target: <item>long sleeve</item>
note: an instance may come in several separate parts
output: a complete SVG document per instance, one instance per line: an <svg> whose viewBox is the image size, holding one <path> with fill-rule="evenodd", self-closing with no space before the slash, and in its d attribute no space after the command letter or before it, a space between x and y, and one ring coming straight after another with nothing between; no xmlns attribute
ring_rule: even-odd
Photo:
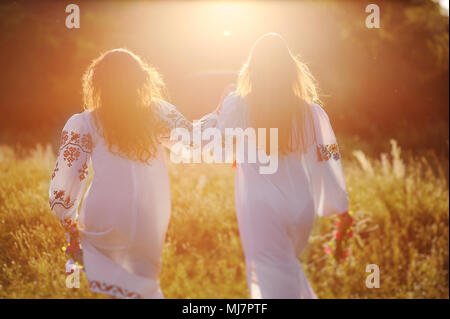
<svg viewBox="0 0 450 319"><path fill-rule="evenodd" d="M224 135L225 133L225 128L245 128L245 103L240 96L233 92L232 92L224 99L218 112L217 121L217 126Z"/></svg>
<svg viewBox="0 0 450 319"><path fill-rule="evenodd" d="M157 106L159 115L166 124L166 130L161 136L161 143L171 151L171 160L175 162L190 162L193 158L193 162L201 162L203 157L204 161L209 163L214 161L219 162L223 162L225 158L233 158L232 149L230 154L224 154L227 149L223 143L222 137L219 133L224 134L224 129L228 127L233 128L238 127L241 123L231 123L242 118L238 114L234 114L237 108L238 98L236 94L230 93L224 100L213 112L207 114L197 121L191 122L187 119L171 104L165 101L158 101ZM243 110L243 108L238 109Z"/></svg>
<svg viewBox="0 0 450 319"><path fill-rule="evenodd" d="M220 102L216 109L212 112L203 116L200 120L202 128L202 130L210 128L219 129L223 135L224 133L224 128L228 127L233 128L238 124L239 116L234 115L236 106L239 102L238 96L234 93L235 89L235 85L233 84L228 87L223 93L220 99Z"/></svg>
<svg viewBox="0 0 450 319"><path fill-rule="evenodd" d="M206 142L202 138L201 133L208 128L215 128L217 121L217 110L211 113L206 115L197 121L191 122L173 105L165 101L161 101L157 104L159 115L166 125L166 130L160 137L163 145L171 150L171 159L178 163L179 160L189 162L193 157L195 161L201 161L201 150Z"/></svg>
<svg viewBox="0 0 450 319"><path fill-rule="evenodd" d="M64 228L70 227L77 219L77 210L80 202L83 195L87 178L89 162L93 146L91 136L88 130L82 114L75 114L66 123L62 131L57 159L51 178L49 193L49 200L50 208L60 221Z"/></svg>
<svg viewBox="0 0 450 319"><path fill-rule="evenodd" d="M220 160L227 162L232 161L236 155L233 150L233 146L227 148L225 144L235 144L238 142L233 134L229 135L228 129L235 129L239 128L244 129L246 128L245 121L246 117L245 112L245 103L241 97L232 91L223 100L223 101L215 111L201 119L208 123L209 128L214 123L214 127L218 129L224 138L222 146L223 153L221 156Z"/></svg>
<svg viewBox="0 0 450 319"><path fill-rule="evenodd" d="M341 156L338 144L327 114L320 106L313 104L314 130L316 141L314 145L310 147L306 155L306 159L315 205L316 214L320 216L328 216L347 212L349 203L348 195L346 189L345 180L341 163Z"/></svg>
<svg viewBox="0 0 450 319"><path fill-rule="evenodd" d="M170 140L171 130L179 128L185 129L192 134L193 128L193 124L180 112L178 110L175 106L165 101L159 101L157 104L158 113L161 118L166 124L167 130L161 135L161 139L164 144L169 143Z"/></svg>
<svg viewBox="0 0 450 319"><path fill-rule="evenodd" d="M165 101L161 100L156 103L156 109L159 116L164 123L165 130L160 136L160 140L163 146L170 150L170 157L172 161L177 163L182 162L189 162L192 157L192 150L194 145L193 141L194 131L194 125L173 105Z"/></svg>

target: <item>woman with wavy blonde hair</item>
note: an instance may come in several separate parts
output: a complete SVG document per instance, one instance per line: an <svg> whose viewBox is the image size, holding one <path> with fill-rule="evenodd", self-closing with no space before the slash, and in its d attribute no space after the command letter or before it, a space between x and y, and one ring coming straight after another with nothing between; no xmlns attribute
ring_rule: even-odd
<svg viewBox="0 0 450 319"><path fill-rule="evenodd" d="M239 128L243 130L265 128L267 133L274 127L279 134L272 139L269 132L265 138L247 139L246 145L253 148L257 145L259 150L278 158L278 169L271 174L261 175L259 168L266 164L245 162L237 164L235 192L236 209L245 257L249 290L252 298L316 298L297 258L307 244L316 215L327 216L337 213L347 217L348 201L337 142L327 115L317 103L318 99L315 81L305 64L292 54L285 42L278 34L270 33L257 40L240 72L236 90L225 98L216 118L218 128L226 135L229 128ZM343 224L348 226L348 218L343 217ZM274 139L277 147L270 147Z"/></svg>
<svg viewBox="0 0 450 319"><path fill-rule="evenodd" d="M74 115L68 120L63 129L56 165L52 175L50 187L50 207L66 229L70 237L66 251L71 258L66 265L66 272L84 267L91 291L119 298L162 298L158 277L161 260L162 247L170 216L170 198L169 181L162 143L168 143L167 131L180 126L192 130L191 124L170 104L164 101L164 84L157 71L132 52L124 49L116 49L105 53L91 63L83 78L83 89L86 111ZM94 172L91 185L85 190L90 161ZM82 203L78 215L78 207L83 197Z"/></svg>

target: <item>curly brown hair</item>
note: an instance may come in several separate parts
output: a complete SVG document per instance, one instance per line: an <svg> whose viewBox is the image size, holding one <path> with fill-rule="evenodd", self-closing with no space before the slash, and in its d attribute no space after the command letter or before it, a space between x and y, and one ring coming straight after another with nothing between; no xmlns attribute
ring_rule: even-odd
<svg viewBox="0 0 450 319"><path fill-rule="evenodd" d="M158 149L159 137L165 128L162 121L155 111L155 103L165 97L165 86L160 74L140 57L127 49L119 48L102 53L98 58L94 59L82 77L83 86L84 108L92 112L99 133L104 139L108 146L109 151L132 160L147 163L156 156Z"/></svg>

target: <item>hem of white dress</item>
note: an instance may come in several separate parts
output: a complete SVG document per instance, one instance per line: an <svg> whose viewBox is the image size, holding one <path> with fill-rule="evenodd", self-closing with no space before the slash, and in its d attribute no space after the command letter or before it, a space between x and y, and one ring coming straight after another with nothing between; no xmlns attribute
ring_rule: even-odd
<svg viewBox="0 0 450 319"><path fill-rule="evenodd" d="M90 280L89 283L89 287L90 291L96 293L105 294L116 298L125 299L142 299L141 294L133 291L129 291L126 289L117 285L107 283L94 280Z"/></svg>
<svg viewBox="0 0 450 319"><path fill-rule="evenodd" d="M158 280L141 276L128 272L119 264L110 259L101 253L87 241L82 238L83 252L83 260L90 291L103 294L109 295L113 297L125 299L160 299L164 297L160 289Z"/></svg>

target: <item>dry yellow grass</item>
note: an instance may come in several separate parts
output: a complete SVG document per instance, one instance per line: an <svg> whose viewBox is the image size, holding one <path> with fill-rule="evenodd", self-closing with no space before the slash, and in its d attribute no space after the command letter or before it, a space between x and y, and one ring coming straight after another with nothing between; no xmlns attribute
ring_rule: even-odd
<svg viewBox="0 0 450 319"><path fill-rule="evenodd" d="M343 263L338 264L324 252L323 246L331 237L333 218L318 219L309 246L300 258L317 295L322 298L448 298L449 209L448 160L443 164L434 158L412 157L405 164L394 142L390 155L382 155L379 159L367 158L362 152L344 153L344 164L351 204L356 219L355 234L349 243L352 253ZM244 263L234 208L234 185L233 172L229 165L169 165L172 194L172 217L163 255L163 267L161 275L162 288L167 298L248 298ZM48 207L48 182L55 158L51 148L38 147L27 155L20 156L7 146L0 147L0 298L101 298L89 291L83 275L80 289L66 289L64 269L65 257L61 250L64 240L63 231ZM368 289L365 285L367 264L377 264L380 268L380 289Z"/></svg>

